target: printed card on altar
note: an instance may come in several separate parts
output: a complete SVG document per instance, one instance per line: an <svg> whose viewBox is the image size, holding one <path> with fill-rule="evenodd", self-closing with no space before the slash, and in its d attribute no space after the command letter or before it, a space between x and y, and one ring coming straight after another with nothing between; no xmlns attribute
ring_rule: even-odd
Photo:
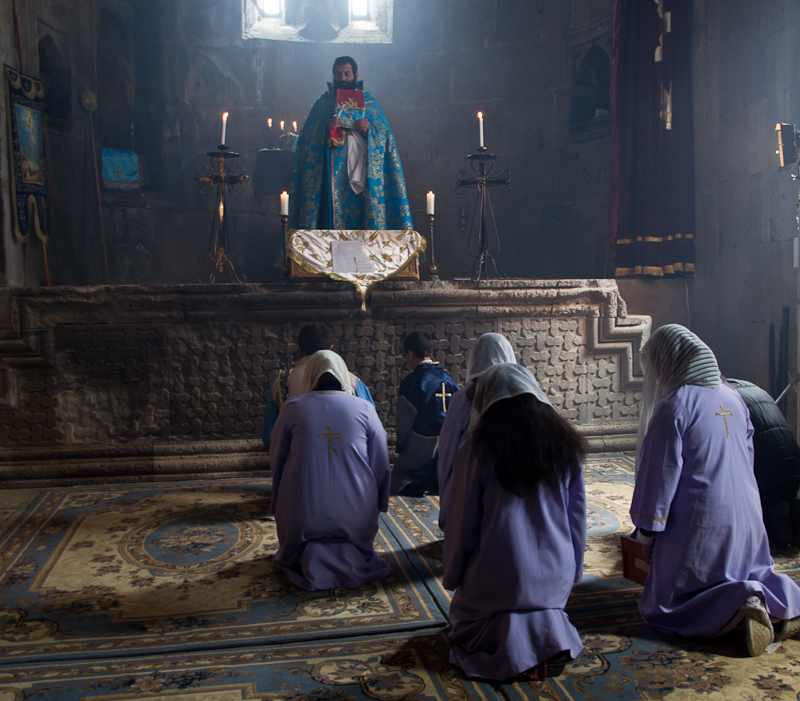
<svg viewBox="0 0 800 701"><path fill-rule="evenodd" d="M331 244L332 272L335 274L370 274L374 272L374 264L367 254L363 242L359 241L333 241Z"/></svg>
<svg viewBox="0 0 800 701"><path fill-rule="evenodd" d="M337 89L335 93L335 114L339 119L340 128L355 128L355 122L366 117L364 91L360 90L342 89Z"/></svg>
<svg viewBox="0 0 800 701"><path fill-rule="evenodd" d="M644 545L637 540L629 536L621 536L621 546L623 569L623 576L628 579L642 585L644 585L651 567L645 560L644 555Z"/></svg>

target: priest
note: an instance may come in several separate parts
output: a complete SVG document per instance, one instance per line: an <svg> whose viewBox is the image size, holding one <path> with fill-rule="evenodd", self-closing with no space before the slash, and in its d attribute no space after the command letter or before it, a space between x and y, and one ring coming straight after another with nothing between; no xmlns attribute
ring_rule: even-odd
<svg viewBox="0 0 800 701"><path fill-rule="evenodd" d="M413 229L406 188L397 146L385 116L378 102L368 92L364 93L365 117L356 121L352 127L345 129L336 113L336 89L363 90L363 84L359 80L356 61L347 55L336 59L333 66L333 82L312 108L297 141L290 197L289 227L293 229L355 229L370 230L383 229L406 230Z"/></svg>

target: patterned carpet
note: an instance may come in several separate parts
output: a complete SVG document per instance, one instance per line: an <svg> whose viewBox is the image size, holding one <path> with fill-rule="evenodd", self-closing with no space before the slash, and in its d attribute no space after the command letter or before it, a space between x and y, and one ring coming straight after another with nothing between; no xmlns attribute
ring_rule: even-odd
<svg viewBox="0 0 800 701"><path fill-rule="evenodd" d="M585 467L589 526L585 578L574 590L567 610L585 642L585 652L557 679L541 683L497 685L469 682L447 662L446 615L449 597L441 585L441 544L436 499L393 499L375 542L392 566L392 576L356 591L305 592L292 587L269 560L277 546L274 523L258 519L266 511L267 485L246 480L48 490L41 492L21 515L6 522L0 540L0 701L108 699L196 701L242 701L246 699L305 701L488 699L797 699L800 691L800 641L791 640L773 655L747 659L739 633L714 641L670 640L643 626L636 605L641 587L621 578L619 535L632 529L626 513L632 491L632 461L624 456L588 459ZM800 579L800 552L793 550L778 557L779 567Z"/></svg>

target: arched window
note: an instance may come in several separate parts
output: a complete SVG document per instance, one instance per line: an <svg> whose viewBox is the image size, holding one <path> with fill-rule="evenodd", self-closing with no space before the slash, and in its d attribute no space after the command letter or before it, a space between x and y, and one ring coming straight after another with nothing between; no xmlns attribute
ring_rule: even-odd
<svg viewBox="0 0 800 701"><path fill-rule="evenodd" d="M72 117L72 98L70 77L67 62L52 37L48 34L41 39L38 46L39 60L39 69L44 89L46 107L45 114L51 119L61 122L65 125L69 125Z"/></svg>
<svg viewBox="0 0 800 701"><path fill-rule="evenodd" d="M340 43L392 43L393 0L244 0L244 39L259 39Z"/></svg>
<svg viewBox="0 0 800 701"><path fill-rule="evenodd" d="M610 110L610 60L608 54L596 44L593 44L581 61L575 73L571 92L570 125L574 126L608 114Z"/></svg>

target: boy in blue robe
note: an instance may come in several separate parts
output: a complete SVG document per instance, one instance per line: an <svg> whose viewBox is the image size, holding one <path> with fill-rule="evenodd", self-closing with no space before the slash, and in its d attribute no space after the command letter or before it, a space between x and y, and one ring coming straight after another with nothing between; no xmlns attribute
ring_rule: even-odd
<svg viewBox="0 0 800 701"><path fill-rule="evenodd" d="M404 496L422 496L427 493L438 494L437 459L439 434L452 396L459 391L459 386L439 364L431 359L432 349L432 338L424 332L414 331L406 337L403 344L403 357L411 372L400 384L397 408L396 449L399 455L392 472L392 492Z"/></svg>

